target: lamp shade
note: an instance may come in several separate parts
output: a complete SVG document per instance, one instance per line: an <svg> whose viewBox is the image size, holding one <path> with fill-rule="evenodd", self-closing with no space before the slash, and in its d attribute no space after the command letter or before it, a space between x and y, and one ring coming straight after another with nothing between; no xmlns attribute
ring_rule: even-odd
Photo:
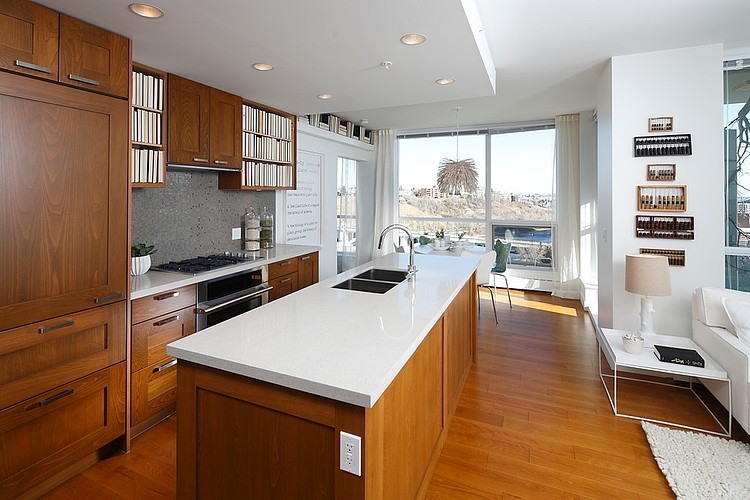
<svg viewBox="0 0 750 500"><path fill-rule="evenodd" d="M651 296L667 296L671 294L668 257L664 256L638 254L636 255L626 255L626 266L625 289L629 292L642 295Z"/></svg>

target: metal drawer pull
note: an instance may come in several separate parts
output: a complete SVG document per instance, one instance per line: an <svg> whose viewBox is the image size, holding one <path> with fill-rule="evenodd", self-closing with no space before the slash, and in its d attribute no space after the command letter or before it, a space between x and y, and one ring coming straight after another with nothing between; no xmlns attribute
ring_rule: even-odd
<svg viewBox="0 0 750 500"><path fill-rule="evenodd" d="M177 364L178 360L177 359L173 359L173 360L169 362L164 365L157 367L152 370L152 373L158 373L163 371Z"/></svg>
<svg viewBox="0 0 750 500"><path fill-rule="evenodd" d="M171 298L174 298L179 296L179 292L177 291L173 291L175 292L170 292L156 296L153 297L153 299L159 301Z"/></svg>
<svg viewBox="0 0 750 500"><path fill-rule="evenodd" d="M310 259L310 255L306 255L299 258L301 259L299 260L303 261L308 260Z"/></svg>
<svg viewBox="0 0 750 500"><path fill-rule="evenodd" d="M286 283L291 281L291 278L287 277L289 278L285 278L280 280L280 284Z"/></svg>
<svg viewBox="0 0 750 500"><path fill-rule="evenodd" d="M193 161L198 162L208 163L210 161L206 158L195 157L194 159L193 157Z"/></svg>
<svg viewBox="0 0 750 500"><path fill-rule="evenodd" d="M217 164L224 165L228 165L228 161L220 160L215 160L214 163Z"/></svg>
<svg viewBox="0 0 750 500"><path fill-rule="evenodd" d="M109 301L118 299L123 298L123 294L119 292L117 293L116 293L94 299L94 302L98 304L98 303L107 302Z"/></svg>
<svg viewBox="0 0 750 500"><path fill-rule="evenodd" d="M180 319L178 315L176 315L169 318L164 319L153 323L153 326L158 327L176 321Z"/></svg>
<svg viewBox="0 0 750 500"><path fill-rule="evenodd" d="M40 407L44 407L57 401L73 394L75 390L71 388L66 390L62 392L31 405L25 409L28 411Z"/></svg>
<svg viewBox="0 0 750 500"><path fill-rule="evenodd" d="M52 326L39 328L39 334L43 334L46 333L63 328L75 325L75 321L71 320Z"/></svg>
<svg viewBox="0 0 750 500"><path fill-rule="evenodd" d="M289 261L282 261L284 262L280 262L279 265L281 267L289 265L293 262Z"/></svg>
<svg viewBox="0 0 750 500"><path fill-rule="evenodd" d="M67 77L71 80L95 86L100 86L100 82L96 80L91 79L76 75L71 74Z"/></svg>
<svg viewBox="0 0 750 500"><path fill-rule="evenodd" d="M23 68L32 70L49 74L53 71L49 68L41 66L35 64L20 60L16 60L15 65Z"/></svg>

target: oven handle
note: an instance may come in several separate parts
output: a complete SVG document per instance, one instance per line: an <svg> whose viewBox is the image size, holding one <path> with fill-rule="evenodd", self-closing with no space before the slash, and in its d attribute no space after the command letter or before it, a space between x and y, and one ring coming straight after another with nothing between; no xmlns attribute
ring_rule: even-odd
<svg viewBox="0 0 750 500"><path fill-rule="evenodd" d="M228 300L224 300L216 302L205 302L200 304L193 310L197 314L207 314L224 308L237 303L263 294L273 289L272 286L264 284L260 290L256 290L250 293L244 294L237 296L233 296Z"/></svg>

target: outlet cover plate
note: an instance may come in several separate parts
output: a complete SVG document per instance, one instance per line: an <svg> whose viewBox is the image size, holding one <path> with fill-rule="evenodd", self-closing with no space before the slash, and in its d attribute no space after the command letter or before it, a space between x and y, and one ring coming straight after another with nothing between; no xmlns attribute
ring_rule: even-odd
<svg viewBox="0 0 750 500"><path fill-rule="evenodd" d="M340 469L355 475L361 476L361 437L341 431L340 434Z"/></svg>

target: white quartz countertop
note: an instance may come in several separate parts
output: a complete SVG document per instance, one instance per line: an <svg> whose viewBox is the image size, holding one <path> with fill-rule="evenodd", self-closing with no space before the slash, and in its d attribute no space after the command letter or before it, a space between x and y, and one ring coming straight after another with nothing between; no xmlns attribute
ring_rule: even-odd
<svg viewBox="0 0 750 500"><path fill-rule="evenodd" d="M282 244L270 249L258 250L259 259L240 264L224 267L195 275L187 273L179 273L151 270L144 275L131 277L131 300L165 292L173 289L241 271L299 256L320 250L318 246L290 245Z"/></svg>
<svg viewBox="0 0 750 500"><path fill-rule="evenodd" d="M168 345L167 353L180 359L363 407L372 407L412 355L476 269L479 259L424 255L417 255L415 261L419 270L414 281L404 281L383 294L336 289L331 286L370 268L407 269L409 254L392 253L333 278L311 286Z"/></svg>

